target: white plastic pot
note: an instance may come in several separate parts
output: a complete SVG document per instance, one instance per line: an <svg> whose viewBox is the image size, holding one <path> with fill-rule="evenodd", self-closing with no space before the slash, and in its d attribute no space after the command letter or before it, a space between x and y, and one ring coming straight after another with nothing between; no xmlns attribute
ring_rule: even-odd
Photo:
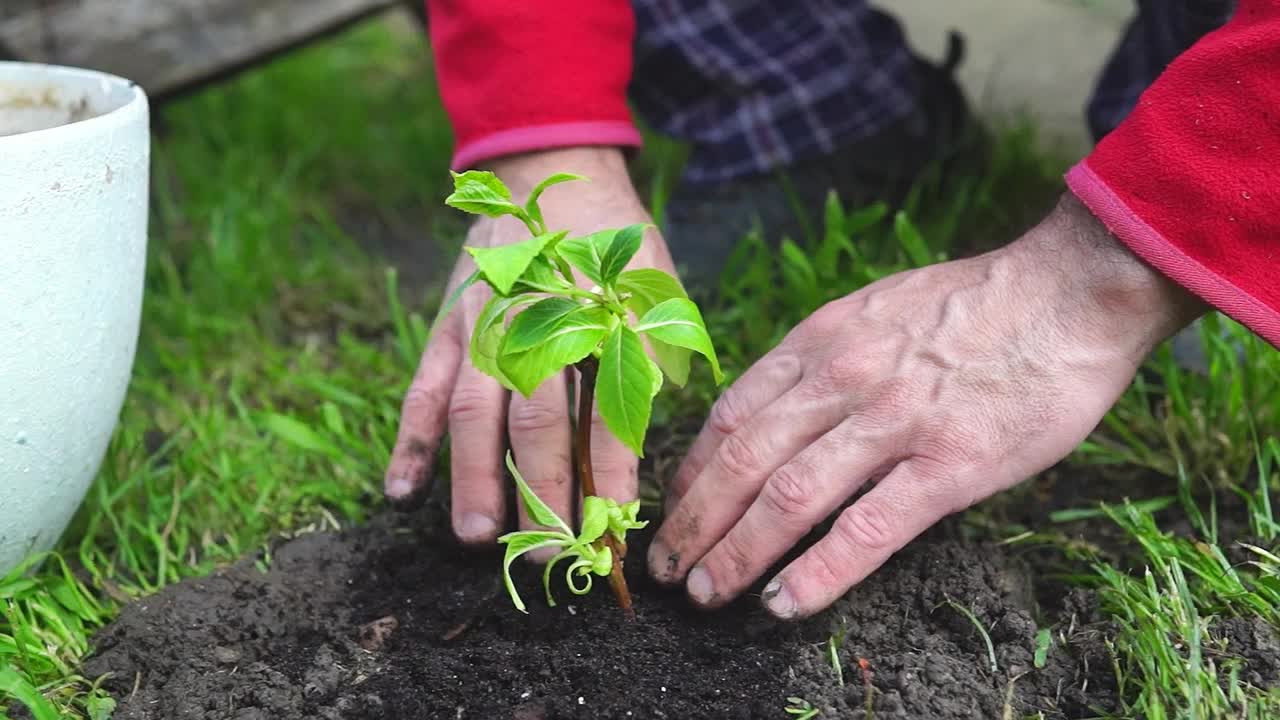
<svg viewBox="0 0 1280 720"><path fill-rule="evenodd" d="M149 124L145 92L129 81L95 72L34 64L0 62L0 574L30 554L50 548L65 528L97 472L118 417L131 372L140 320L148 218Z"/></svg>

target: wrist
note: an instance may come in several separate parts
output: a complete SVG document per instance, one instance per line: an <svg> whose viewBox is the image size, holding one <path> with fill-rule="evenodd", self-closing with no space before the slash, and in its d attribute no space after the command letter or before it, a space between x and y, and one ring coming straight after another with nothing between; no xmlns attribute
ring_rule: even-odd
<svg viewBox="0 0 1280 720"><path fill-rule="evenodd" d="M622 180L630 184L625 158L621 149L617 147L593 146L581 146L543 150L497 157L485 163L485 168L495 173L512 191L517 197L523 197L539 182L553 173L566 172L582 175L594 183L610 183Z"/></svg>
<svg viewBox="0 0 1280 720"><path fill-rule="evenodd" d="M1137 357L1144 356L1160 343L1210 309L1203 301L1136 256L1121 242L1072 193L1063 194L1057 206L1041 224L1008 247L1008 251L1025 270L1035 269L1028 277L1043 277L1046 271L1053 276L1050 284L1061 293L1069 309L1063 316L1064 321L1077 321L1112 347L1126 348Z"/></svg>

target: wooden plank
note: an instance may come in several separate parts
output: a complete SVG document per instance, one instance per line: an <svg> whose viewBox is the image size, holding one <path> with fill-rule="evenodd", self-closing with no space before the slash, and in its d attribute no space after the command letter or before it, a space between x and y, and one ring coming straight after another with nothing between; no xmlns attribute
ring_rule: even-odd
<svg viewBox="0 0 1280 720"><path fill-rule="evenodd" d="M0 0L0 51L19 59L103 70L139 82L152 96L163 96L231 72L395 5L398 0Z"/></svg>

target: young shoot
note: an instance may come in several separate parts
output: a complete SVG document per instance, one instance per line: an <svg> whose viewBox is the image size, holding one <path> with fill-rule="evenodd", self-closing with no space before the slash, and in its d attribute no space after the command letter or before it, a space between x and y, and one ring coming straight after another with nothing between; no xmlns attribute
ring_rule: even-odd
<svg viewBox="0 0 1280 720"><path fill-rule="evenodd" d="M444 317L464 291L478 281L489 285L494 294L479 314L471 337L470 358L476 368L498 380L505 388L529 397L544 381L572 366L580 372L574 448L576 473L582 494L583 523L577 534L527 487L508 455L508 462L531 520L546 529L509 533L498 540L508 546L503 571L515 607L525 610L508 571L515 557L537 548L560 548L543 575L546 583L556 562L571 560L566 578L573 593L589 592L592 575L608 576L620 606L630 616L631 600L622 572L626 530L644 526L636 521L638 502L621 505L596 495L590 459L590 418L596 409L608 430L641 457L654 399L666 378L681 387L687 382L692 354L699 353L709 362L717 384L724 378L700 312L675 277L653 268L626 268L641 246L646 225L604 230L580 237L549 229L537 201L551 185L587 179L568 173L554 174L536 185L523 205L515 203L508 188L492 172L470 171L453 174L455 189L445 203L466 212L492 217L513 216L523 223L532 237L496 248L465 247L478 268L448 298L439 316Z"/></svg>

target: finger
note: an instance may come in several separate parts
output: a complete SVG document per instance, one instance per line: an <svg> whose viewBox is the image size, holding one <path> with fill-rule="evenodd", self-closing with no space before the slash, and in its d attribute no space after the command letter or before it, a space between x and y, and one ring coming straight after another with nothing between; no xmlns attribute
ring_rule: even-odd
<svg viewBox="0 0 1280 720"><path fill-rule="evenodd" d="M953 498L955 481L936 465L913 458L900 463L878 484L837 517L830 532L775 577L765 588L763 598L766 608L777 617L787 619L807 617L827 607L880 566L894 553L938 521L963 505Z"/></svg>
<svg viewBox="0 0 1280 720"><path fill-rule="evenodd" d="M664 522L650 547L649 560L651 573L659 582L676 583L729 531L751 504L770 475L840 422L844 411L835 395L818 393L802 384L784 395L735 432L725 437L687 493Z"/></svg>
<svg viewBox="0 0 1280 720"><path fill-rule="evenodd" d="M572 501L571 431L569 421L567 392L563 374L557 374L545 381L528 399L517 393L512 393L507 422L511 445L519 471L534 493L562 518L571 523ZM521 503L519 517L520 528L528 530L540 527L528 518Z"/></svg>
<svg viewBox="0 0 1280 720"><path fill-rule="evenodd" d="M463 356L459 322L452 318L442 324L436 336L428 343L403 402L396 442L384 480L384 495L399 506L411 505L423 496L431 476L438 447L445 428L446 416L452 389Z"/></svg>
<svg viewBox="0 0 1280 720"><path fill-rule="evenodd" d="M692 600L705 607L717 607L727 603L744 591L798 542L849 498L871 476L887 462L884 443L865 433L860 433L853 421L845 421L824 435L770 475L742 518L688 574L687 587Z"/></svg>
<svg viewBox="0 0 1280 720"><path fill-rule="evenodd" d="M750 367L714 404L706 422L666 491L666 510L669 515L719 449L724 438L738 431L757 413L797 385L802 377L802 369L798 358L789 353L775 350Z"/></svg>
<svg viewBox="0 0 1280 720"><path fill-rule="evenodd" d="M505 517L502 466L503 429L507 402L504 390L496 381L480 372L468 361L461 366L449 406L448 417L451 439L452 519L455 533L462 542L472 544L489 543L495 539Z"/></svg>

